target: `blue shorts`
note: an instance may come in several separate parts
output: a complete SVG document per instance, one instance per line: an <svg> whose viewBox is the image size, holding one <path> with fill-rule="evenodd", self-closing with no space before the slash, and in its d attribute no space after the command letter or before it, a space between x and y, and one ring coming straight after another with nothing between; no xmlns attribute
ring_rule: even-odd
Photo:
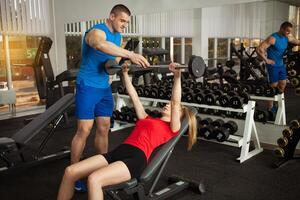
<svg viewBox="0 0 300 200"><path fill-rule="evenodd" d="M277 66L267 65L268 77L270 83L275 83L281 80L286 80L287 76L286 69L285 65Z"/></svg>
<svg viewBox="0 0 300 200"><path fill-rule="evenodd" d="M76 94L75 98L76 108L76 115L78 119L93 119L96 117L111 117L113 112L114 104L111 88L112 87L104 88L95 88L90 86L86 86L83 81L81 84L77 84L76 87Z"/></svg>

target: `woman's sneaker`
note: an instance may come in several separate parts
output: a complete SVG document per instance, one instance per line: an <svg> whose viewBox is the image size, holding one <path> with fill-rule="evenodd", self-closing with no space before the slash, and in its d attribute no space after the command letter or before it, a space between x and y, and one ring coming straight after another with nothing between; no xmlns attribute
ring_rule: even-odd
<svg viewBox="0 0 300 200"><path fill-rule="evenodd" d="M87 190L86 186L84 182L80 180L79 180L75 182L75 191L79 192L83 192L83 193L87 191Z"/></svg>

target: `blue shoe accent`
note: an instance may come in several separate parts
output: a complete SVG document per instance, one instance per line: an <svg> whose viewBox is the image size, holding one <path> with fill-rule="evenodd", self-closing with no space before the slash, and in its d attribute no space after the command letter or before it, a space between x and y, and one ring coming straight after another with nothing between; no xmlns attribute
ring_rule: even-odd
<svg viewBox="0 0 300 200"><path fill-rule="evenodd" d="M87 191L87 190L86 186L84 182L80 180L79 180L75 182L75 190L78 192L83 192L83 193Z"/></svg>
<svg viewBox="0 0 300 200"><path fill-rule="evenodd" d="M278 108L274 106L271 108L271 112L276 113L277 113Z"/></svg>

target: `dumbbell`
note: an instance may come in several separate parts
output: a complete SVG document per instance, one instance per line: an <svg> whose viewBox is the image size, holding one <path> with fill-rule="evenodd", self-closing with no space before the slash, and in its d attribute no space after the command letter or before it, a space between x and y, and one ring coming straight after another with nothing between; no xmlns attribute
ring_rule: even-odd
<svg viewBox="0 0 300 200"><path fill-rule="evenodd" d="M119 110L114 110L112 116L113 119L115 120L119 120L120 112Z"/></svg>
<svg viewBox="0 0 300 200"><path fill-rule="evenodd" d="M275 156L282 158L285 156L285 149L280 147L278 147L274 149L274 152Z"/></svg>
<svg viewBox="0 0 300 200"><path fill-rule="evenodd" d="M205 96L202 90L199 90L196 94L195 92L194 98L194 102L200 104L204 104L204 96Z"/></svg>
<svg viewBox="0 0 300 200"><path fill-rule="evenodd" d="M290 77L295 77L297 75L297 71L294 69L290 70L289 69L288 73Z"/></svg>
<svg viewBox="0 0 300 200"><path fill-rule="evenodd" d="M299 84L300 83L299 78L295 78L297 77L293 78L292 78L290 82L292 83L290 84L294 87L297 87Z"/></svg>
<svg viewBox="0 0 300 200"><path fill-rule="evenodd" d="M263 96L265 91L264 90L264 86L260 85L256 85L254 89L254 94L257 96Z"/></svg>
<svg viewBox="0 0 300 200"><path fill-rule="evenodd" d="M225 107L229 107L230 105L230 98L237 95L237 93L232 91L229 91L226 95L224 94L222 95L218 98L220 106Z"/></svg>
<svg viewBox="0 0 300 200"><path fill-rule="evenodd" d="M149 86L144 86L144 97L150 97L151 89L151 87Z"/></svg>
<svg viewBox="0 0 300 200"><path fill-rule="evenodd" d="M221 88L222 88L222 90L226 93L230 91L231 89L231 88L230 84L226 83L224 83Z"/></svg>
<svg viewBox="0 0 300 200"><path fill-rule="evenodd" d="M229 121L225 123L221 126L222 127L216 128L214 129L213 134L218 142L222 142L226 141L229 137L230 134L234 134L238 129L238 125L233 121Z"/></svg>
<svg viewBox="0 0 300 200"><path fill-rule="evenodd" d="M205 136L203 134L205 130L204 128L210 125L210 124L213 120L210 118L204 118L206 119L199 120L198 125L198 135L201 137Z"/></svg>
<svg viewBox="0 0 300 200"><path fill-rule="evenodd" d="M281 137L277 139L277 143L279 147L283 148L284 147L288 144L288 138L285 137Z"/></svg>
<svg viewBox="0 0 300 200"><path fill-rule="evenodd" d="M215 129L222 126L224 123L225 122L221 119L216 119L218 120L215 120L212 122L207 126L203 128L202 129L203 133L202 133L204 138L208 140L213 139L215 139L215 135L216 136L213 131L215 130L213 129Z"/></svg>
<svg viewBox="0 0 300 200"><path fill-rule="evenodd" d="M123 85L119 85L117 89L118 93L121 94L126 94L126 90L124 86Z"/></svg>
<svg viewBox="0 0 300 200"><path fill-rule="evenodd" d="M185 102L193 102L194 100L194 93L192 89L190 88L183 88L183 95L182 95L184 103Z"/></svg>
<svg viewBox="0 0 300 200"><path fill-rule="evenodd" d="M243 92L250 93L248 94L252 93L252 87L249 85L243 85L245 84L241 85L240 91Z"/></svg>
<svg viewBox="0 0 300 200"><path fill-rule="evenodd" d="M219 90L220 88L220 84L218 83L212 83L211 85L211 89L214 90Z"/></svg>
<svg viewBox="0 0 300 200"><path fill-rule="evenodd" d="M243 104L247 104L250 98L248 94L245 92L243 92L238 95L232 96L229 101L230 106L233 108L242 108Z"/></svg>
<svg viewBox="0 0 300 200"><path fill-rule="evenodd" d="M237 132L238 128L238 125L233 121L229 121L225 123L220 127L215 129L214 128L214 133L212 133L216 136L215 137L218 142L222 142L226 141L229 137L229 135L231 135Z"/></svg>
<svg viewBox="0 0 300 200"><path fill-rule="evenodd" d="M264 88L264 95L267 97L272 97L278 93L279 92L275 89L277 88L273 88L269 85L266 85Z"/></svg>
<svg viewBox="0 0 300 200"><path fill-rule="evenodd" d="M296 120L292 120L289 124L290 128L292 129L296 129L300 128L300 121L295 119Z"/></svg>
<svg viewBox="0 0 300 200"><path fill-rule="evenodd" d="M289 128L287 128L282 131L282 135L286 138L290 138L293 134L293 129Z"/></svg>
<svg viewBox="0 0 300 200"><path fill-rule="evenodd" d="M231 87L231 91L233 91L237 93L240 93L241 91L241 85L237 84L232 84Z"/></svg>
<svg viewBox="0 0 300 200"><path fill-rule="evenodd" d="M166 95L167 88L165 87L161 87L158 89L158 93L157 98L160 99L166 99L167 97L167 93Z"/></svg>
<svg viewBox="0 0 300 200"><path fill-rule="evenodd" d="M159 89L157 85L153 85L150 91L149 97L150 96L152 98L158 98L158 91Z"/></svg>

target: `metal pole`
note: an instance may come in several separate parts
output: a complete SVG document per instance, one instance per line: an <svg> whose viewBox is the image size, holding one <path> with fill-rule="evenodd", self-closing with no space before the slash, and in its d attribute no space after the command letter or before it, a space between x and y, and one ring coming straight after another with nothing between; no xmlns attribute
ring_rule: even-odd
<svg viewBox="0 0 300 200"><path fill-rule="evenodd" d="M12 80L11 68L10 59L9 44L9 40L8 35L5 34L4 37L5 52L6 66L7 78L8 88L10 91L13 87Z"/></svg>

